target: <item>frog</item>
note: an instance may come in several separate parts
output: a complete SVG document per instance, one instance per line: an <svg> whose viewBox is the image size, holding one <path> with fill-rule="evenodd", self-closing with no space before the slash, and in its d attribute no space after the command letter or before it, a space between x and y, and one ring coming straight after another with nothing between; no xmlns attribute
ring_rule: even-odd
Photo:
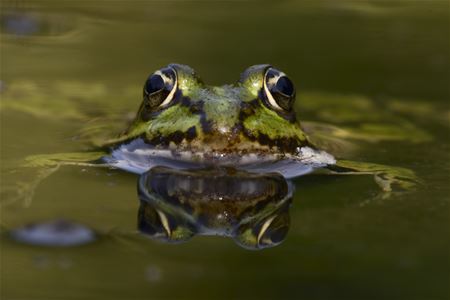
<svg viewBox="0 0 450 300"><path fill-rule="evenodd" d="M235 83L221 86L210 86L204 83L190 66L179 64L170 64L150 74L144 83L142 100L137 113L123 132L117 136L105 139L88 151L69 153L34 155L27 157L24 166L35 170L33 180L27 182L19 189L21 196L30 200L36 187L40 181L52 174L62 166L69 165L118 169L141 175L156 166L184 169L204 168L210 166L234 168L248 172L261 173L279 173L288 180L312 173L331 175L372 175L380 188L383 197L388 197L395 190L405 191L413 189L421 181L412 171L405 168L339 159L317 145L326 144L313 136L316 128L324 137L323 132L342 134L347 131L315 124L304 126L298 118L295 108L297 93L293 82L285 73L268 64L255 65L246 69ZM331 142L337 141L334 135Z"/></svg>
<svg viewBox="0 0 450 300"><path fill-rule="evenodd" d="M227 85L220 87L210 87L203 84L192 68L182 65L172 64L167 67L157 71L146 81L143 93L143 101L134 120L126 131L119 137L108 142L111 153L101 159L108 164L140 175L154 165L159 164L183 168L208 165L230 166L261 173L267 170L280 172L288 179L311 172L315 168L335 164L335 159L328 153L318 149L311 144L296 118L295 112L292 108L295 100L295 90L293 84L284 73L268 65L258 65L250 67L244 72L236 85Z"/></svg>

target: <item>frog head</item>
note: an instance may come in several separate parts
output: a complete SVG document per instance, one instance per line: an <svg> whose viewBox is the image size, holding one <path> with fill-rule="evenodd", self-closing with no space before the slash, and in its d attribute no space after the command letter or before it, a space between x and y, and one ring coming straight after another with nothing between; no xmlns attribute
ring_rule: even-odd
<svg viewBox="0 0 450 300"><path fill-rule="evenodd" d="M269 65L257 65L249 68L243 72L239 81L232 85L226 85L218 87L205 85L190 66L171 64L150 75L144 85L142 103L135 119L126 134L127 138L141 137L148 145L160 149L200 152L221 156L230 154L293 153L300 147L308 144L307 139L298 122L293 108L295 100L295 89L290 79L282 72Z"/></svg>
<svg viewBox="0 0 450 300"><path fill-rule="evenodd" d="M140 174L157 165L184 168L192 168L203 165L225 165L256 172L278 172L289 178L308 173L315 169L335 162L334 158L326 152L318 150L311 144L296 119L294 108L296 92L291 80L282 72L269 65L257 65L250 67L242 73L240 79L234 84L217 87L205 85L191 68L185 65L171 64L149 75L144 85L142 103L134 120L126 132L117 140L113 141L111 155L103 158L105 162L118 168Z"/></svg>

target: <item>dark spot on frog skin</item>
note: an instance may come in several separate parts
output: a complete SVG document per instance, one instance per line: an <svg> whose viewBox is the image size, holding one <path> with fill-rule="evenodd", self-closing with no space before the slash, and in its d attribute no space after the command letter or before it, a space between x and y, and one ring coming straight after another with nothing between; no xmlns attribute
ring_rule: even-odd
<svg viewBox="0 0 450 300"><path fill-rule="evenodd" d="M250 140L254 141L258 141L259 144L268 146L271 148L276 147L284 152L292 153L296 152L297 147L304 146L300 141L293 137L284 137L271 139L268 135L257 131L256 135L250 131L244 128L243 132Z"/></svg>
<svg viewBox="0 0 450 300"><path fill-rule="evenodd" d="M183 96L180 101L180 105L184 107L188 107L191 113L194 114L199 114L203 113L203 111L204 101L202 100L194 102L192 102L190 98L185 96Z"/></svg>
<svg viewBox="0 0 450 300"><path fill-rule="evenodd" d="M243 130L243 126L241 122L240 121L237 123L232 127L230 136L228 138L229 143L232 144L238 144L240 141L240 134ZM244 154L245 150L244 150L240 153Z"/></svg>
<svg viewBox="0 0 450 300"><path fill-rule="evenodd" d="M185 96L181 96L180 101L180 105L185 107L189 107L191 106L191 102L190 98ZM177 89L177 94L179 91L180 95L182 93L178 90Z"/></svg>
<svg viewBox="0 0 450 300"><path fill-rule="evenodd" d="M167 146L172 142L178 145L179 144L184 140L188 141L188 142L193 140L197 135L196 129L194 125L185 132L180 131L176 131L166 136L160 135L158 135L152 139L148 141L149 144L154 145L160 145Z"/></svg>
<svg viewBox="0 0 450 300"><path fill-rule="evenodd" d="M194 114L200 115L200 124L204 133L208 134L213 132L213 121L211 120L207 120L207 116L203 109L204 105L204 101L200 100L201 101L191 102L191 98L187 97L182 97L180 104L185 107L188 107L191 113Z"/></svg>
<svg viewBox="0 0 450 300"><path fill-rule="evenodd" d="M255 107L257 107L259 102L258 99L256 99L249 102L242 102L241 105L239 115L238 117L240 122L244 122L246 118L254 114L255 112Z"/></svg>
<svg viewBox="0 0 450 300"><path fill-rule="evenodd" d="M213 124L212 120L207 120L207 116L203 109L204 105L204 101L200 100L201 101L192 102L190 98L185 96L183 96L180 101L180 105L186 107L188 107L191 113L200 115L200 123L202 127L202 131L207 134L212 133L213 131Z"/></svg>
<svg viewBox="0 0 450 300"><path fill-rule="evenodd" d="M205 112L203 110L200 114L200 122L202 129L205 134L209 134L213 132L213 121L211 120L207 120L207 116Z"/></svg>
<svg viewBox="0 0 450 300"><path fill-rule="evenodd" d="M187 141L190 141L194 139L197 135L196 130L196 128L197 127L193 126L191 127L186 131L186 135L185 137Z"/></svg>

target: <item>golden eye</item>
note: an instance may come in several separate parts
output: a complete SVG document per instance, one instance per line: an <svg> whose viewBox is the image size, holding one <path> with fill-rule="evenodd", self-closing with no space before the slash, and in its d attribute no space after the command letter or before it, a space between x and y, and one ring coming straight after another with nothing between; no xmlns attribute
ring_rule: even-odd
<svg viewBox="0 0 450 300"><path fill-rule="evenodd" d="M282 72L278 70L273 68L269 68L266 72L264 80L264 91L266 95L268 103L274 108L278 110L290 111L292 108L295 101L295 89L293 84L291 80Z"/></svg>
<svg viewBox="0 0 450 300"><path fill-rule="evenodd" d="M157 71L151 75L149 77L145 83L144 88L144 98L146 101L146 105L152 109L155 109L160 107L164 107L170 103L173 99L177 88L177 78L175 70L171 67L167 67Z"/></svg>

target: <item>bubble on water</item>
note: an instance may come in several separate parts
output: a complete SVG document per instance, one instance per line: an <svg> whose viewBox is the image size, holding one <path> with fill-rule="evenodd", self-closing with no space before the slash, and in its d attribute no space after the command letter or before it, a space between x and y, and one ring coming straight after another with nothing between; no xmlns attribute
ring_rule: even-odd
<svg viewBox="0 0 450 300"><path fill-rule="evenodd" d="M31 245L55 247L66 247L83 245L92 242L97 238L93 230L83 225L66 220L52 220L50 221L29 224L18 228L11 231L11 237L18 242Z"/></svg>

